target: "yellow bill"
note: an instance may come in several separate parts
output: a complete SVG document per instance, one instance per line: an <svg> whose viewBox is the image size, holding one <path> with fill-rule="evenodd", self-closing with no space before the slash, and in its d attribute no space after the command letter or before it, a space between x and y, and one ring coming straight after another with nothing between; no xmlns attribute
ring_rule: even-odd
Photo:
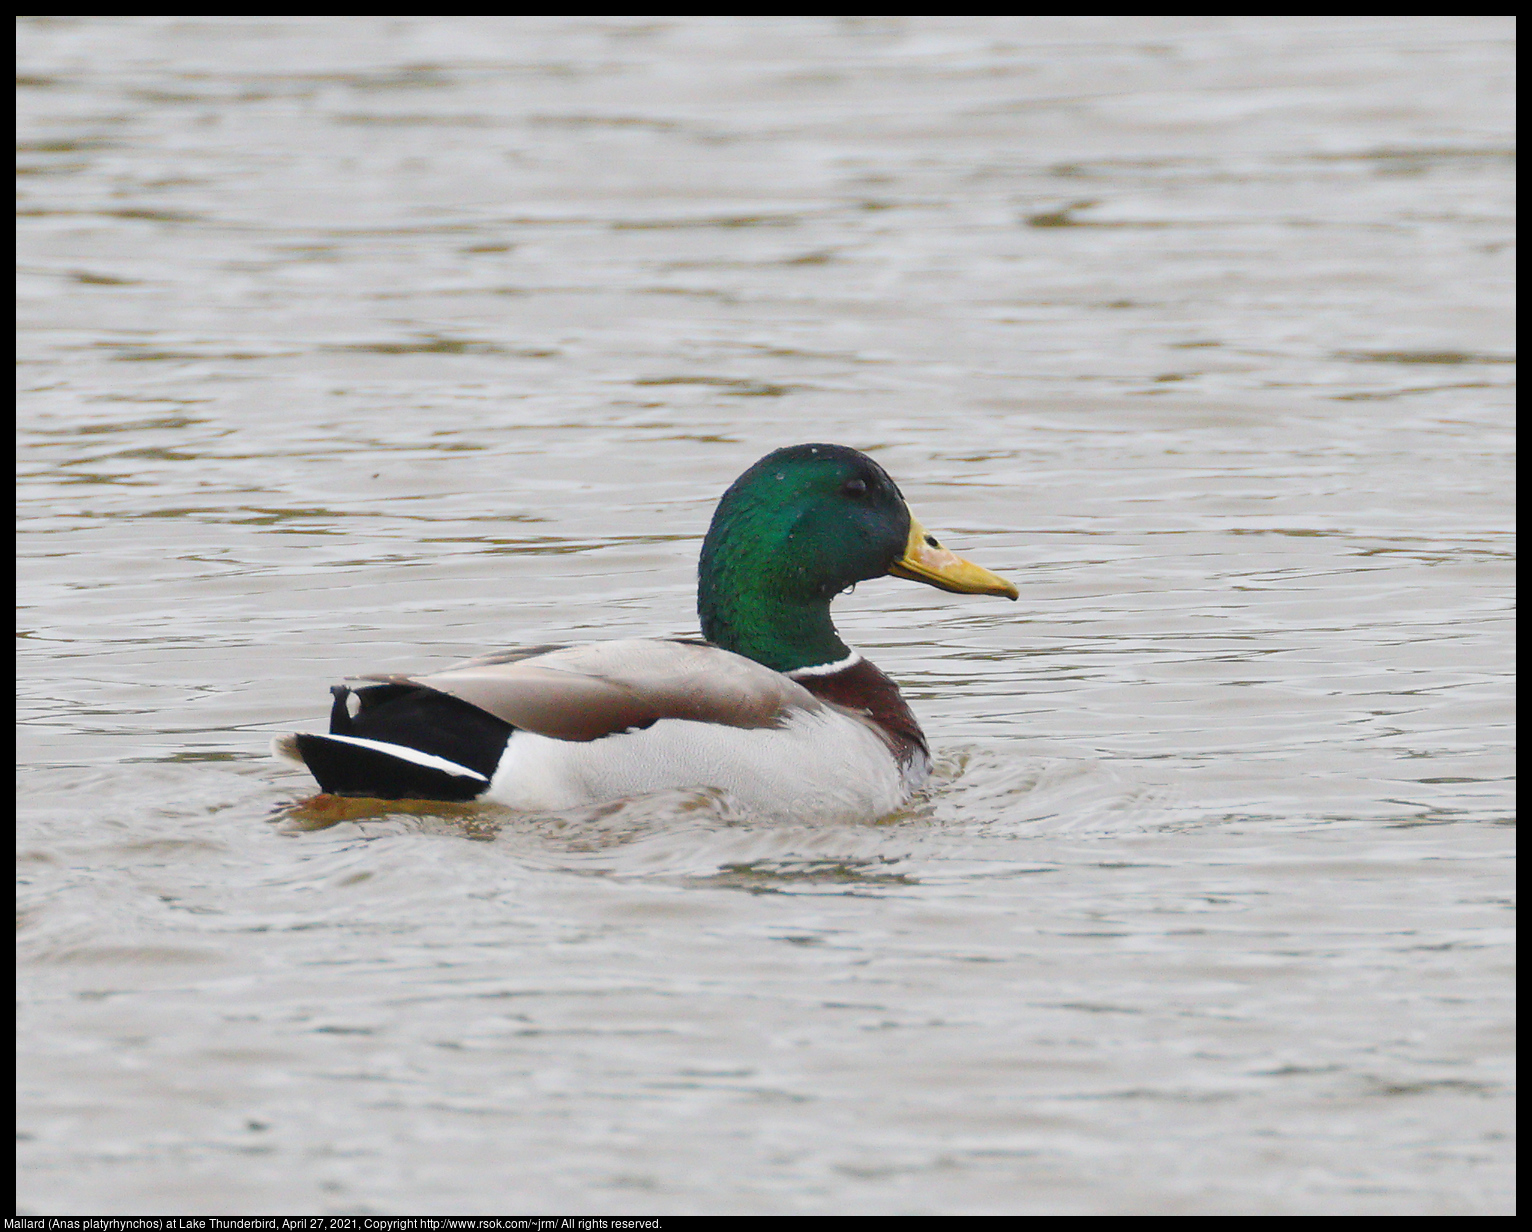
<svg viewBox="0 0 1532 1232"><path fill-rule="evenodd" d="M1015 586L991 571L964 559L940 545L936 538L926 531L911 512L909 536L904 554L889 568L889 575L921 582L954 593L999 595L1015 601L1019 596Z"/></svg>

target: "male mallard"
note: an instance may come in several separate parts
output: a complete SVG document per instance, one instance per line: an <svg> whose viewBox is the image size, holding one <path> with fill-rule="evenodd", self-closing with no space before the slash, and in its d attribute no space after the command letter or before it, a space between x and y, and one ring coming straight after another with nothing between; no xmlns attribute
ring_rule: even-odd
<svg viewBox="0 0 1532 1232"><path fill-rule="evenodd" d="M894 482L872 458L844 446L809 443L777 450L754 464L723 495L702 546L697 606L704 639L637 639L489 654L428 675L367 674L361 687L334 686L329 735L297 734L276 739L273 752L307 766L328 794L392 799L485 800L521 809L561 810L669 788L724 788L753 812L784 817L866 819L886 814L904 802L930 771L925 737L894 682L842 642L829 616L832 598L857 582L890 574L954 592L1018 596L1011 583L943 548L915 519Z"/></svg>

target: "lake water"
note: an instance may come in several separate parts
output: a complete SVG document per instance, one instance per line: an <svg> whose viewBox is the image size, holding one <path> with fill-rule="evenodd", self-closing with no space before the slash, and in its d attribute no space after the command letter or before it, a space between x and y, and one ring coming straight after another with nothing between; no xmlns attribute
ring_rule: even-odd
<svg viewBox="0 0 1532 1232"><path fill-rule="evenodd" d="M20 24L20 1211L30 1214L607 1214L1504 1215L1511 1214L1512 41L1510 17L281 17L31 17ZM358 670L424 670L498 646L692 632L695 557L714 502L734 476L772 447L817 439L872 450L945 543L1017 582L1018 605L879 580L838 604L842 634L904 685L938 757L933 789L879 825L762 825L711 792L684 792L566 816L393 810L315 830L285 810L314 785L266 754L273 734L325 725L329 684Z"/></svg>

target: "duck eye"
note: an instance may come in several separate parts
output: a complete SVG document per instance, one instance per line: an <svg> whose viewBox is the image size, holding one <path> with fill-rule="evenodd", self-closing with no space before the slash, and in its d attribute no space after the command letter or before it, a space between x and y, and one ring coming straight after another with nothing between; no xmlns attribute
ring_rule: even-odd
<svg viewBox="0 0 1532 1232"><path fill-rule="evenodd" d="M842 488L842 492L849 497L858 498L866 494L868 489L865 481L859 478L855 478L846 482Z"/></svg>

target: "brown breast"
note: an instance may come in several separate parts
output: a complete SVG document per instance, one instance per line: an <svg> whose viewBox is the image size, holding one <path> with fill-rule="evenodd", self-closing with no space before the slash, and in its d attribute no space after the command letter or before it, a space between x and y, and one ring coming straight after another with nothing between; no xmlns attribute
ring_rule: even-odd
<svg viewBox="0 0 1532 1232"><path fill-rule="evenodd" d="M871 663L859 658L857 662L837 672L821 675L787 673L814 696L867 716L876 724L900 764L907 765L917 752L928 755L925 738L914 715L904 700L897 684Z"/></svg>

